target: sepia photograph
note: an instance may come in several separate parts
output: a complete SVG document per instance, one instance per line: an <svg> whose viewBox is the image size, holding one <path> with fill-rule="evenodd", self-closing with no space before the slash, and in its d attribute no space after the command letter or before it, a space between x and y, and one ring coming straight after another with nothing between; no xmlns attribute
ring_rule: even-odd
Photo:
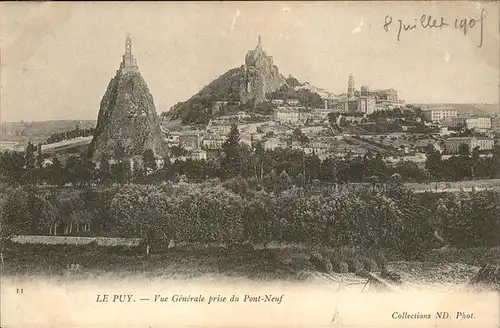
<svg viewBox="0 0 500 328"><path fill-rule="evenodd" d="M1 268L0 327L473 327L500 327L500 2L391 1L193 2L16 2L0 4L0 262Z"/></svg>

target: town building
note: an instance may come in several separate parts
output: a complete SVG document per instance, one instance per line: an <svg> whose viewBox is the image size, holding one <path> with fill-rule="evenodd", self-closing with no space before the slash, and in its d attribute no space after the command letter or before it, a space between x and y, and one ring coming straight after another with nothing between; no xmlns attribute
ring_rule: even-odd
<svg viewBox="0 0 500 328"><path fill-rule="evenodd" d="M439 134L442 136L446 136L451 134L455 132L450 130L449 130L447 126L442 126L441 128L440 126L440 130Z"/></svg>
<svg viewBox="0 0 500 328"><path fill-rule="evenodd" d="M271 102L273 105L279 106L284 105L285 101L282 99L272 99Z"/></svg>
<svg viewBox="0 0 500 328"><path fill-rule="evenodd" d="M333 112L347 112L349 109L349 101L345 99L338 99L334 101L330 106Z"/></svg>
<svg viewBox="0 0 500 328"><path fill-rule="evenodd" d="M157 168L162 168L163 166L164 168L165 160L163 157L159 156L155 156L155 161Z"/></svg>
<svg viewBox="0 0 500 328"><path fill-rule="evenodd" d="M286 143L281 140L280 138L276 137L272 137L266 139L263 144L263 148L266 150L272 150L278 148L286 148Z"/></svg>
<svg viewBox="0 0 500 328"><path fill-rule="evenodd" d="M452 126L455 127L461 127L461 126L481 132L486 132L491 129L492 125L492 121L491 117L481 116L461 116L457 117L452 117Z"/></svg>
<svg viewBox="0 0 500 328"><path fill-rule="evenodd" d="M191 159L197 161L206 160L207 158L207 152L201 149L195 149L197 150L193 150L190 155L191 155Z"/></svg>
<svg viewBox="0 0 500 328"><path fill-rule="evenodd" d="M362 112L368 114L370 114L377 111L377 106L376 101L374 97L369 97L362 96L351 99L340 99L332 106L336 111L345 112L351 111Z"/></svg>
<svg viewBox="0 0 500 328"><path fill-rule="evenodd" d="M281 123L290 123L292 124L298 122L300 118L300 113L297 111L290 109L282 107L277 108L273 113L273 120L277 121Z"/></svg>
<svg viewBox="0 0 500 328"><path fill-rule="evenodd" d="M310 113L306 113L308 114L304 116L307 118L309 118L313 120L314 121L322 121L328 118L328 114L332 113L332 110L328 109L325 109L319 108L317 109L313 109Z"/></svg>
<svg viewBox="0 0 500 328"><path fill-rule="evenodd" d="M211 150L220 149L221 149L223 145L227 138L227 136L223 135L211 134L209 135L205 135L202 142L203 148Z"/></svg>
<svg viewBox="0 0 500 328"><path fill-rule="evenodd" d="M452 137L445 140L446 153L450 154L454 154L458 153L460 145L465 144L469 146L470 151L479 146L479 150L492 150L494 146L494 139L486 137Z"/></svg>
<svg viewBox="0 0 500 328"><path fill-rule="evenodd" d="M311 142L303 148L304 153L309 154L314 154L320 158L322 160L326 159L330 154L330 148L331 148L327 143L321 142Z"/></svg>
<svg viewBox="0 0 500 328"><path fill-rule="evenodd" d="M167 143L169 147L175 146L179 146L180 144L180 139L179 141L180 133L181 132L175 131L171 132L165 137Z"/></svg>
<svg viewBox="0 0 500 328"><path fill-rule="evenodd" d="M218 113L219 112L223 109L228 105L228 101L215 101L213 104L212 108L212 112L214 113Z"/></svg>
<svg viewBox="0 0 500 328"><path fill-rule="evenodd" d="M500 133L500 116L496 116L491 118L491 128L492 132Z"/></svg>
<svg viewBox="0 0 500 328"><path fill-rule="evenodd" d="M207 125L206 130L207 133L211 134L228 135L231 130L231 125L229 124L225 124L209 123L209 125Z"/></svg>
<svg viewBox="0 0 500 328"><path fill-rule="evenodd" d="M376 101L375 97L367 96L360 96L357 100L357 111L364 112L362 113L370 114L376 111Z"/></svg>
<svg viewBox="0 0 500 328"><path fill-rule="evenodd" d="M398 94L396 90L392 88L388 88L390 89L381 89L368 91L366 95L361 94L363 95L361 96L370 96L375 98L377 102L383 102L400 103L400 98L399 100Z"/></svg>
<svg viewBox="0 0 500 328"><path fill-rule="evenodd" d="M436 108L432 109L427 109L422 112L423 116L428 120L432 122L438 122L438 123L442 120L449 118L457 117L458 113L456 109L450 108Z"/></svg>
<svg viewBox="0 0 500 328"><path fill-rule="evenodd" d="M187 150L190 151L197 149L201 147L202 139L200 132L200 131L196 130L194 131L182 131L179 136L179 146L182 147Z"/></svg>

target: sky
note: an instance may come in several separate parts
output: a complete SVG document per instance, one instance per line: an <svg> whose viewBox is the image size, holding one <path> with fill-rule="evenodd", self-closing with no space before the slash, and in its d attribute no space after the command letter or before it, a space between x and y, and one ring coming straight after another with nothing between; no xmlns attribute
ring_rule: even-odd
<svg viewBox="0 0 500 328"><path fill-rule="evenodd" d="M143 3L123 2L65 3L61 2L29 3L16 2L0 4L1 69L0 73L1 95L0 99L1 121L31 121L73 119L84 120L97 118L100 102L110 80L118 69L124 49L126 35L132 36L132 51L138 62L139 69L150 89L158 112L166 111L177 102L186 100L207 84L228 70L243 65L246 52L256 46L258 35L262 35L263 49L270 55L284 76L293 75L300 80L335 93L346 92L349 74L354 74L356 86L369 85L372 89L393 87L397 89L400 97L408 102L441 103L499 103L499 4L494 2L485 3L459 2L376 2L268 2L262 3L230 2L149 2ZM445 22L448 26L422 28L421 15ZM416 23L416 28L398 33L399 20L406 24ZM467 34L460 28L460 21L467 19ZM383 28L390 16L393 23ZM458 29L454 26L458 18Z"/></svg>

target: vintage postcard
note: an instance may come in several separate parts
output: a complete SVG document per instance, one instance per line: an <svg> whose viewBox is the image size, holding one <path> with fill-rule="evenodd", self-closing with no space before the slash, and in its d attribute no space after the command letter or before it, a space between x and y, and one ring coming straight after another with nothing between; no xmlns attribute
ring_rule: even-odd
<svg viewBox="0 0 500 328"><path fill-rule="evenodd" d="M4 328L199 327L450 327L498 328L500 324L500 213L499 2L294 2L18 2L0 4L0 236L1 250L0 326Z"/></svg>

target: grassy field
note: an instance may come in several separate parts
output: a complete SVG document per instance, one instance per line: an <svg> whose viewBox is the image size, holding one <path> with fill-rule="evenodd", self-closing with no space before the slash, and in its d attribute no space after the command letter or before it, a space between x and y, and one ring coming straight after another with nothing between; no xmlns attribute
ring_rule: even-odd
<svg viewBox="0 0 500 328"><path fill-rule="evenodd" d="M299 248L286 248L267 250L244 249L230 250L212 247L200 248L161 250L146 257L142 248L132 248L88 246L34 245L10 245L4 254L5 260L1 273L7 276L92 278L96 277L113 277L117 278L134 277L167 279L226 278L235 279L277 281L343 282L361 283L367 279L359 276L360 269L366 272L366 267L361 261L367 253L350 248L323 251L321 256L317 252ZM431 251L420 261L404 261L400 256L390 255L388 259L377 259L369 270L378 275L383 266L397 273L402 277L404 284L409 286L450 285L466 284L479 270L486 263L500 263L500 247L491 249L472 249L462 250L452 249ZM317 259L330 256L334 268L328 269ZM362 267L354 268L348 258L359 259ZM344 260L346 264L345 270L339 270L339 265Z"/></svg>

